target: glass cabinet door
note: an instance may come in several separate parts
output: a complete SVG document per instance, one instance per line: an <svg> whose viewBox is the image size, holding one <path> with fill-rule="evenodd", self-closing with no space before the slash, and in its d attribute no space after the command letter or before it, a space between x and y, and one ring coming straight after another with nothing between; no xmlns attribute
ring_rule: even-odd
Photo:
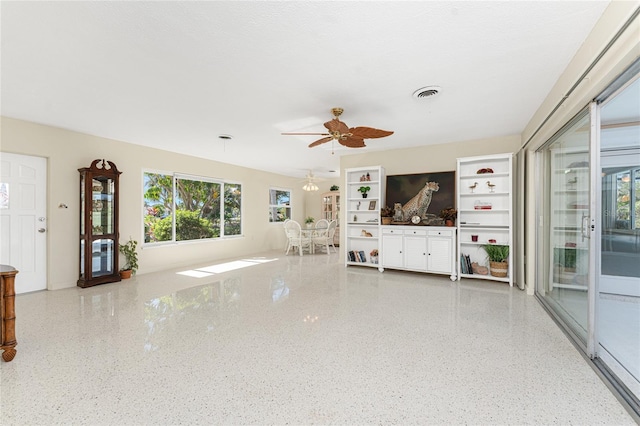
<svg viewBox="0 0 640 426"><path fill-rule="evenodd" d="M92 180L92 233L96 235L114 234L114 183L112 178L99 177Z"/></svg>
<svg viewBox="0 0 640 426"><path fill-rule="evenodd" d="M80 254L78 286L85 287L111 282L120 281L118 266L119 245L118 240L118 181L120 173L112 162L101 160L95 160L90 167L80 169Z"/></svg>

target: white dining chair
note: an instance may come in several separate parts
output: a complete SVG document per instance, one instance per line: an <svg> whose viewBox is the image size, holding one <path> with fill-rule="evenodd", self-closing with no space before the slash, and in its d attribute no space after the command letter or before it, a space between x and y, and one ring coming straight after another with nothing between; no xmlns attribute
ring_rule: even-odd
<svg viewBox="0 0 640 426"><path fill-rule="evenodd" d="M329 222L327 228L321 229L316 229L316 230L312 239L313 246L321 246L325 248L327 254L330 254L330 247L333 246L334 252L338 252L337 251L333 243L337 223L334 219L334 221Z"/></svg>
<svg viewBox="0 0 640 426"><path fill-rule="evenodd" d="M294 252L297 248L301 257L305 248L310 248L310 240L303 235L300 224L294 220L288 220L284 226L288 241L287 249L285 254L288 255L289 251L293 248Z"/></svg>
<svg viewBox="0 0 640 426"><path fill-rule="evenodd" d="M326 219L321 219L317 221L315 225L315 229L327 229L329 225L329 221Z"/></svg>

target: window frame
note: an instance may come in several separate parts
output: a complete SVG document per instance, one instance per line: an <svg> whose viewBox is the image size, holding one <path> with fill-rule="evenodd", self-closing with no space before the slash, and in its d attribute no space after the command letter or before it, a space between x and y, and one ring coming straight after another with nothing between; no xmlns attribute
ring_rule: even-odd
<svg viewBox="0 0 640 426"><path fill-rule="evenodd" d="M273 224L282 224L285 220L293 218L293 209L292 204L293 194L293 190L289 188L280 187L274 186L269 186L268 211L268 223ZM288 192L288 204L271 204L272 191ZM283 220L272 220L274 215L272 214L280 208L284 208L288 213Z"/></svg>
<svg viewBox="0 0 640 426"><path fill-rule="evenodd" d="M207 242L239 238L244 237L244 204L243 185L241 181L229 180L204 176L150 169L142 169L142 200L143 206L142 225L142 236L143 246L156 247L156 246L182 244L190 244L201 241ZM220 217L219 222L219 236L182 240L177 240L176 229L177 225L176 221L177 205L177 201L180 197L177 193L177 183L178 179L210 183L219 185L220 191L219 213ZM147 216L145 209L146 200L145 195L145 178L147 174L153 174L171 177L172 181L172 216L171 239L163 241L146 241L147 233L145 227L145 220ZM224 197L227 185L240 187L240 203L239 214L240 230L239 234L226 235L225 230L225 213L226 205Z"/></svg>

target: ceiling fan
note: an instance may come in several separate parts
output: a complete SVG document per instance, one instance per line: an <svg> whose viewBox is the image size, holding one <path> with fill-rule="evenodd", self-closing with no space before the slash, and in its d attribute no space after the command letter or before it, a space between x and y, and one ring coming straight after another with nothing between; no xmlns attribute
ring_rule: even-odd
<svg viewBox="0 0 640 426"><path fill-rule="evenodd" d="M331 111L335 118L323 124L329 133L299 133L293 132L282 133L282 135L320 135L324 137L313 142L308 146L311 148L327 142L336 140L342 145L352 148L356 148L365 147L364 139L387 137L395 132L368 127L362 127L362 126L350 128L338 118L343 112L343 108L332 108Z"/></svg>

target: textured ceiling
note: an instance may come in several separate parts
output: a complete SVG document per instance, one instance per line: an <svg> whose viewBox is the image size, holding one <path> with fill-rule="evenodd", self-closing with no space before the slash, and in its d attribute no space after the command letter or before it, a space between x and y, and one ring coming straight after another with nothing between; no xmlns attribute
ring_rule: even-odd
<svg viewBox="0 0 640 426"><path fill-rule="evenodd" d="M310 168L319 176L338 176L327 170L339 170L339 156L362 152L493 137L520 133L605 9L609 1L457 2L214 1L208 2L1 2L1 115L292 176L304 176ZM367 140L367 147L355 150L338 147L332 156L330 143L311 149L306 146L318 137L279 135L284 131L324 131L323 123L331 118L330 108L338 106L346 110L340 119L350 126L367 126L396 131L391 137ZM426 85L442 86L440 95L417 101L411 93ZM231 142L218 139L219 134L233 134Z"/></svg>

